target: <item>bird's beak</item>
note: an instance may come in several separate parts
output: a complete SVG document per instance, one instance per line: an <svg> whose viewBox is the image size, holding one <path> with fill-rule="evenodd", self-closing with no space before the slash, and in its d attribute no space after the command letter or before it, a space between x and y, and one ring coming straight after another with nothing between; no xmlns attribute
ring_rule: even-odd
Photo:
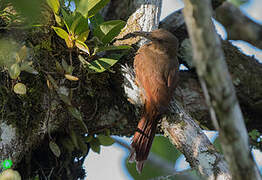
<svg viewBox="0 0 262 180"><path fill-rule="evenodd" d="M147 39L153 41L151 40L155 40L154 39L151 34L150 32L140 31L136 31L132 33L134 36L141 36Z"/></svg>
<svg viewBox="0 0 262 180"><path fill-rule="evenodd" d="M140 36L144 37L148 39L150 39L150 32L140 31L136 31L132 33L134 36Z"/></svg>
<svg viewBox="0 0 262 180"><path fill-rule="evenodd" d="M133 38L139 36L141 36L150 40L153 39L151 37L151 33L150 32L140 31L137 31L130 33L126 35L122 38L116 40L124 40L129 38Z"/></svg>

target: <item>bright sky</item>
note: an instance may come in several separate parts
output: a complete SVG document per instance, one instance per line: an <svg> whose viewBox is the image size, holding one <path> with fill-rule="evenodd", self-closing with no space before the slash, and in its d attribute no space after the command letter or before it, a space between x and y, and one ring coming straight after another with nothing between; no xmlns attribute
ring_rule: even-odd
<svg viewBox="0 0 262 180"><path fill-rule="evenodd" d="M86 168L87 172L87 176L88 180L102 180L106 179L113 180L128 180L128 179L132 180L132 178L128 175L128 171L125 167L125 163L124 161L128 154L128 151L122 148L119 145L115 144L113 145L108 147L104 147L102 146L100 154L94 153L91 149L85 161L84 166ZM124 141L130 142L130 138L121 138L121 140L126 140Z"/></svg>
<svg viewBox="0 0 262 180"><path fill-rule="evenodd" d="M124 164L124 160L128 153L124 149L119 147L119 145L113 145L109 147L102 147L100 154L95 153L90 150L85 162L84 168L85 167L87 171L87 176L88 180L102 180L106 179L115 180L129 180L133 179L129 176ZM262 0L250 0L250 3L241 6L241 9L255 21L262 24L262 13L261 9L262 5ZM162 19L175 10L177 10L183 7L183 3L179 0L163 0L161 19ZM240 41L236 41L232 43L237 46L244 52L249 55L253 55L262 62L262 51L258 49L253 47L247 43L244 43ZM257 159L257 164L262 168L262 154L257 151L258 150L253 150L254 157ZM216 28L223 38L227 38L225 32L221 26L216 23ZM181 166L176 165L176 168L187 168L187 163L181 163ZM129 142L130 140L128 137L123 139ZM181 155L180 160L184 162L184 158ZM215 135L211 133L212 137Z"/></svg>

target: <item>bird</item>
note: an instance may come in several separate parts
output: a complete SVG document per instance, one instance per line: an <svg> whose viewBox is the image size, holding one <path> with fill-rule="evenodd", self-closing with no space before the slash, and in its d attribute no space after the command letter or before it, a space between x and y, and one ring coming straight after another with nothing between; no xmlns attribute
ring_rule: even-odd
<svg viewBox="0 0 262 180"><path fill-rule="evenodd" d="M141 117L131 143L131 152L129 158L129 162L133 162L136 161L136 168L139 174L141 173L150 151L156 131L157 125L163 114L168 111L168 107L173 95L175 89L178 83L179 75L179 63L177 57L178 46L179 44L178 39L172 34L166 30L162 29L157 29L150 32L139 31L137 32L132 32L133 36L141 36L151 41L139 48L134 59L135 81L140 90L140 96L143 103L143 109L142 107Z"/></svg>

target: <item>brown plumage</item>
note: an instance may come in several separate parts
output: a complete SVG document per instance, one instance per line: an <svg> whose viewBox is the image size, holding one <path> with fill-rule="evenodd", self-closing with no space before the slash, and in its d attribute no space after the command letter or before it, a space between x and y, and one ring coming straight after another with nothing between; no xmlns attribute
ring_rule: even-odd
<svg viewBox="0 0 262 180"><path fill-rule="evenodd" d="M136 32L133 34L142 36L152 41L151 42L141 47L138 51L134 61L134 65L136 76L136 81L141 91L141 96L144 103L144 107L141 115L141 119L138 124L137 130L134 135L133 140L131 145L133 149L130 156L130 161L136 160L137 164L137 170L140 174L143 168L144 162L147 158L155 135L158 122L160 119L162 114L166 112L178 80L178 76L179 66L177 58L178 41L176 37L166 30L160 29L150 32L152 33L144 32Z"/></svg>

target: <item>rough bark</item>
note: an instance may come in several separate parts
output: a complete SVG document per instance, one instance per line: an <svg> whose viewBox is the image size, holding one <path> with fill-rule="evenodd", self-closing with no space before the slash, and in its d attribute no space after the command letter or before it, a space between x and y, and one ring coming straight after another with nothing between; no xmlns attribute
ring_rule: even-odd
<svg viewBox="0 0 262 180"><path fill-rule="evenodd" d="M211 179L216 179L217 177L227 179L231 177L228 172L226 163L206 137L201 130L197 124L192 120L188 114L186 114L184 109L180 107L179 109L175 108L171 111L175 114L172 119L174 120L169 121L163 120L162 127L163 125L164 134L168 135L177 148L186 156L188 161L191 165L191 167L195 168L199 171L201 175L208 177ZM134 80L134 73L132 69L127 65L123 67L124 77L126 78L124 87L126 91L128 97L131 101L137 105L141 105L139 97L139 92ZM186 97L185 96L189 99L199 95L199 92L194 94L190 96L189 94L185 95L186 91L181 90L177 89L179 95ZM120 36L121 37L130 32L129 30L125 29ZM136 12L129 18L137 17ZM179 117L177 116L177 112L181 112L182 115ZM127 26L129 29L132 23L129 24L129 20ZM125 41L119 43L131 43L126 41ZM143 29L145 32L151 29ZM145 11L150 13L150 10ZM138 21L139 19L142 17L138 17ZM214 171L215 168L218 171Z"/></svg>
<svg viewBox="0 0 262 180"><path fill-rule="evenodd" d="M262 64L255 59L251 56L247 56L240 52L239 49L234 46L229 42L225 40L222 41L222 46L229 71L233 81L233 83L236 87L236 92L243 112L247 123L247 128L250 129L256 128L260 131L262 130L259 124L259 117L261 114L262 82L262 76L261 78L262 68ZM180 39L181 45L179 52L180 56L180 61L186 65L190 69L194 68L192 57L192 47L190 41L187 39L188 35L181 9L171 14L162 21L160 23L160 27L168 30L174 34ZM198 117L197 119L205 126L211 128L211 125L209 115L206 109L205 103L201 103L198 107L194 107L195 111L200 113L203 118ZM186 79L190 78L192 83L194 77L197 82L197 77L192 75L195 73L187 72L188 76ZM201 99L204 96L199 96L200 99L196 99L196 102L203 102ZM197 85L196 84L195 89L197 89L201 86ZM191 116L195 117L190 111ZM193 92L187 94L195 94ZM191 104L195 104L193 100ZM202 90L198 90L199 93ZM256 123L256 127L254 126Z"/></svg>
<svg viewBox="0 0 262 180"><path fill-rule="evenodd" d="M209 177L210 180L218 178L227 179L231 179L231 176L228 171L227 165L222 157L215 149L201 129L194 121L186 111L186 110L179 105L176 105L174 100L170 109L170 114L173 114L167 118L163 118L161 125L164 134L168 136L177 149L181 151L185 156L190 164L192 168L197 169L202 176ZM128 66L124 67L124 72L129 72L123 75L126 77L126 83L128 90L126 92L129 98L134 102L137 97L133 95L137 93L137 87L134 82L133 70ZM175 97L181 97L187 94L186 88L182 90L183 89L179 86L174 94ZM199 91L194 94L186 96L188 99L192 98L193 99L199 95ZM135 99L131 98L135 97ZM185 101L182 102L186 103ZM197 106L197 104L194 105Z"/></svg>
<svg viewBox="0 0 262 180"><path fill-rule="evenodd" d="M216 128L219 130L223 152L228 163L232 174L232 179L261 179L259 172L252 158L250 150L248 146L248 137L243 118L229 73L225 62L223 52L221 48L220 41L215 31L211 18L211 6L209 0L203 1L205 2L185 0L185 7L183 11L192 44L194 57L194 61L200 81L207 103L209 106L211 117Z"/></svg>
<svg viewBox="0 0 262 180"><path fill-rule="evenodd" d="M229 172L228 167L222 155L218 153L212 144L205 135L202 130L190 116L184 110L181 106L174 102L171 102L171 112L176 114L176 115L163 119L161 124L164 131L164 134L168 136L173 144L184 154L191 167L198 170L200 174L210 180L215 179L221 179L228 180L232 178Z"/></svg>

